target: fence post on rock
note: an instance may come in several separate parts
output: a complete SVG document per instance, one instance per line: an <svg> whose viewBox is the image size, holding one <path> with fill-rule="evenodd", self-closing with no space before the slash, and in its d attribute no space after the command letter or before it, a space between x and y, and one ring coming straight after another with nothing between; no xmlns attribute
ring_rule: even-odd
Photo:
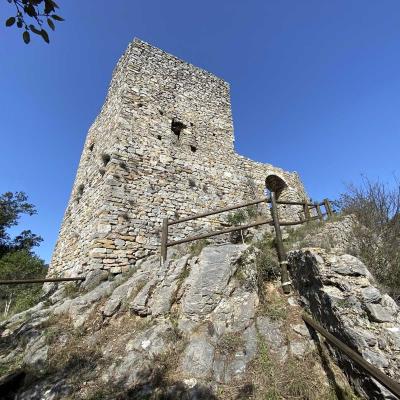
<svg viewBox="0 0 400 400"><path fill-rule="evenodd" d="M281 229L280 229L278 213L276 200L276 196L275 192L271 191L271 212L274 226L276 235L276 245L281 271L281 283L284 294L289 294L291 289L291 282L289 278L287 267L288 263L286 253L283 244Z"/></svg>
<svg viewBox="0 0 400 400"><path fill-rule="evenodd" d="M168 232L168 218L164 218L162 223L161 240L161 252L160 257L161 255L161 260L162 266L165 262L167 257L167 252Z"/></svg>

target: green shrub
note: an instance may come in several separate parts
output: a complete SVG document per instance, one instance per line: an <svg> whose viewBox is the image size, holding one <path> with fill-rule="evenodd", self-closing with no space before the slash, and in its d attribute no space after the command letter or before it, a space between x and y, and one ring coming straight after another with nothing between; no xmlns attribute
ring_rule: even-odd
<svg viewBox="0 0 400 400"><path fill-rule="evenodd" d="M0 259L0 279L4 280L27 279L38 279L42 278L46 275L47 271L43 260L32 254L27 250L18 250L5 253ZM8 317L16 313L21 312L35 305L39 300L41 293L42 284L23 284L19 285L0 285L0 305L3 318Z"/></svg>
<svg viewBox="0 0 400 400"><path fill-rule="evenodd" d="M227 222L232 225L239 225L243 223L247 220L247 216L245 211L242 209L232 213L228 214L227 218Z"/></svg>
<svg viewBox="0 0 400 400"><path fill-rule="evenodd" d="M209 243L209 241L205 239L201 239L194 241L189 247L189 251L192 256L197 256L200 254L204 247L206 247Z"/></svg>
<svg viewBox="0 0 400 400"><path fill-rule="evenodd" d="M348 185L346 193L342 194L336 202L336 206L345 214L351 214L356 216L358 223L353 226L353 240L356 244L354 254L360 258L367 266L380 284L394 297L400 298L400 182L396 181L392 187L379 181L373 182L365 177L359 186Z"/></svg>
<svg viewBox="0 0 400 400"><path fill-rule="evenodd" d="M256 261L258 276L261 281L270 280L274 280L279 276L280 272L280 267L275 245L275 240L273 236L269 234L265 234L261 240L255 243L255 247L259 250L256 257Z"/></svg>

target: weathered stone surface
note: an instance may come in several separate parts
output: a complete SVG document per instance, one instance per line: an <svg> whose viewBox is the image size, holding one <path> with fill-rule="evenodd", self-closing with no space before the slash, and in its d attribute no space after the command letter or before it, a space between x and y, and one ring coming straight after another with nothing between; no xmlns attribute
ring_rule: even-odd
<svg viewBox="0 0 400 400"><path fill-rule="evenodd" d="M183 374L197 378L207 378L210 373L211 372L214 354L214 347L204 338L193 337L185 350L182 361L181 368Z"/></svg>
<svg viewBox="0 0 400 400"><path fill-rule="evenodd" d="M299 292L308 311L333 334L361 354L368 361L396 380L400 375L400 358L398 352L399 337L400 329L397 322L399 309L395 302L386 294L382 295L373 285L374 281L364 264L353 256L328 253L321 249L303 249L289 253L289 258L292 269L292 280L294 285ZM340 366L346 370L359 394L368 399L393 399L391 394L368 375L354 367L350 361L333 348L334 353ZM346 280L346 288L343 287L343 280Z"/></svg>
<svg viewBox="0 0 400 400"><path fill-rule="evenodd" d="M266 316L258 317L256 323L258 332L262 337L265 341L268 347L282 359L286 358L287 352L287 345L284 333L282 329L282 321L274 321L270 318Z"/></svg>
<svg viewBox="0 0 400 400"><path fill-rule="evenodd" d="M185 293L182 299L182 311L188 316L196 319L214 310L223 297L224 291L230 279L236 270L236 266L231 260L237 258L241 252L245 250L247 246L243 245L226 245L222 246L210 246L204 249L200 255L198 263L193 267L190 275L186 282L188 289Z"/></svg>
<svg viewBox="0 0 400 400"><path fill-rule="evenodd" d="M115 314L116 310L117 311L121 304L121 300L117 298L112 298L114 299L110 299L105 305L103 309L103 312L104 316L109 317Z"/></svg>
<svg viewBox="0 0 400 400"><path fill-rule="evenodd" d="M31 341L24 356L24 362L31 367L41 370L46 366L45 362L47 361L48 346L47 345L45 336L39 336L38 339Z"/></svg>
<svg viewBox="0 0 400 400"><path fill-rule="evenodd" d="M332 270L342 275L361 276L367 276L367 270L364 264L360 260L353 256L346 254L337 257L337 260L334 261L332 265Z"/></svg>
<svg viewBox="0 0 400 400"><path fill-rule="evenodd" d="M380 291L376 288L372 286L367 286L369 287L363 288L361 290L361 294L364 301L364 302L369 303L376 303L380 301L382 297Z"/></svg>
<svg viewBox="0 0 400 400"><path fill-rule="evenodd" d="M107 280L109 273L104 270L100 270L96 269L98 270L91 271L85 276L85 280L82 282L81 287L84 289L92 289L96 287L101 282ZM100 250L104 250L106 249L102 249Z"/></svg>
<svg viewBox="0 0 400 400"><path fill-rule="evenodd" d="M366 304L365 308L371 320L371 321L378 322L392 322L393 320L393 315L391 314L389 309L383 307L379 304Z"/></svg>

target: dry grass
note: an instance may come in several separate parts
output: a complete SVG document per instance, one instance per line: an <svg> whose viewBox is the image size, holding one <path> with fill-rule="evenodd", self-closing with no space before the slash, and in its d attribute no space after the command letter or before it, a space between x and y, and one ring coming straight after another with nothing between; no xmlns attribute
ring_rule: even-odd
<svg viewBox="0 0 400 400"><path fill-rule="evenodd" d="M219 339L216 348L217 351L221 354L228 357L233 357L238 350L244 348L244 341L241 332L229 332L222 335Z"/></svg>

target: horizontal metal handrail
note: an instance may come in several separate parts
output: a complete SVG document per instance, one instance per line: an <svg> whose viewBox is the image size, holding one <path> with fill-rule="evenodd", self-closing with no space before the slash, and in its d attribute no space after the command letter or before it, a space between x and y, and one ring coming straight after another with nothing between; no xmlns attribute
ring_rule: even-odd
<svg viewBox="0 0 400 400"><path fill-rule="evenodd" d="M237 205L217 209L203 213L197 214L177 220L172 221L168 221L168 226L169 226L208 216L217 214L241 208L248 206L259 204L264 202L268 203L272 202L270 198L264 198L249 202L237 204ZM326 204L324 202L318 203L299 202L293 201L278 201L275 203L282 205L297 205L302 206L306 205L313 208L319 206Z"/></svg>
<svg viewBox="0 0 400 400"><path fill-rule="evenodd" d="M184 239L168 242L167 242L166 246L168 247L189 242L196 240L202 239L232 232L244 230L249 228L258 226L268 224L272 225L273 221L271 220L264 220L257 222L253 223L244 225L239 225L229 228L196 236L192 236ZM316 216L308 219L309 220L304 220L292 222L288 221L281 221L278 223L282 226L288 226L304 224L306 222L318 219L320 219L320 216ZM323 213L322 216L326 216L326 213Z"/></svg>
<svg viewBox="0 0 400 400"><path fill-rule="evenodd" d="M0 285L6 285L21 284L38 283L53 282L74 281L81 281L85 280L85 277L72 277L68 278L55 278L35 279L14 280L0 280Z"/></svg>
<svg viewBox="0 0 400 400"><path fill-rule="evenodd" d="M262 221L245 225L241 225L226 229L195 236L190 237L183 239L170 242L167 243L167 247L180 244L185 243L196 240L203 239L210 237L215 236L222 234L229 233L234 231L238 231L265 224L271 224L273 220L264 220Z"/></svg>
<svg viewBox="0 0 400 400"><path fill-rule="evenodd" d="M168 218L163 218L161 233L161 243L160 254L162 263L166 261L168 247L189 242L196 240L203 239L223 234L241 230L265 224L273 224L273 220L265 220L260 222L256 222L251 224L235 226L230 228L195 236L168 242L168 227L174 225L181 223L233 210L244 207L261 203L272 203L271 197L267 197L262 199L254 200L250 202L241 203L233 206L221 208L187 217L173 221L168 220ZM275 208L277 204L282 205L296 205L303 206L303 211L306 219L295 222L279 221L279 225L284 226L298 225L317 219L323 220L323 216L327 215L328 217L332 217L332 211L330 205L329 200L325 199L321 202L310 203L306 201L302 202L298 201L277 201L274 199ZM310 214L310 209L315 208L318 215L313 217ZM322 213L320 206L322 205L326 208L326 213Z"/></svg>
<svg viewBox="0 0 400 400"><path fill-rule="evenodd" d="M329 332L313 319L311 317L304 313L302 317L304 321L327 339L331 343L349 357L349 358L366 371L375 379L379 382L394 394L400 398L400 384L395 381L389 377L381 371L368 362L362 357L357 353Z"/></svg>
<svg viewBox="0 0 400 400"><path fill-rule="evenodd" d="M257 200L251 202L241 203L237 205L223 208L216 209L208 212L198 214L173 221L168 221L168 226L173 225L204 217L224 212L229 211L240 208L252 205L255 205L264 202L269 202L269 199L266 198Z"/></svg>

